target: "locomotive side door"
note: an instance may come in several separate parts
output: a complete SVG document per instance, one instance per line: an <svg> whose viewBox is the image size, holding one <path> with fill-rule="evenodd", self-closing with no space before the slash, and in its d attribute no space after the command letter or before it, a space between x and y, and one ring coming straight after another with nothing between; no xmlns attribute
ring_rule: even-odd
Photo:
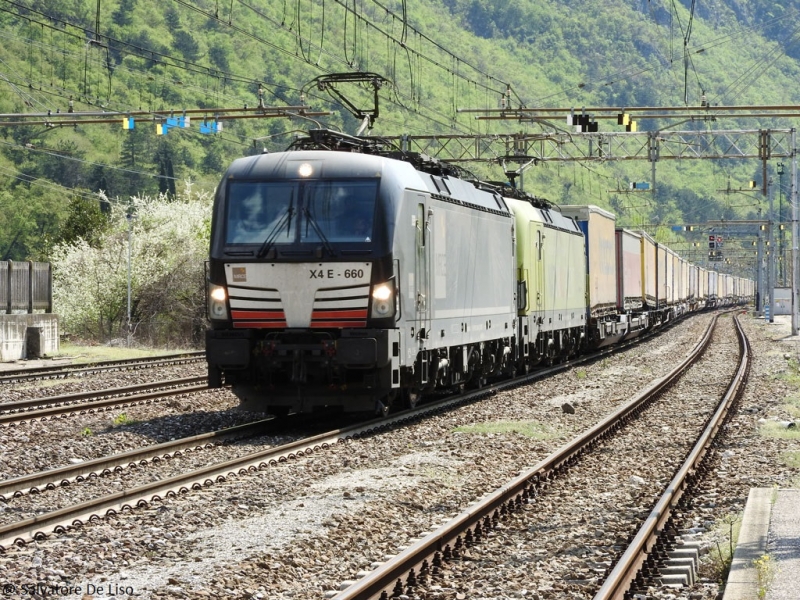
<svg viewBox="0 0 800 600"><path fill-rule="evenodd" d="M533 267L533 273L531 274L532 286L533 289L529 290L529 304L532 311L539 313L544 309L545 300L544 295L545 291L544 286L544 232L540 223L530 222L530 238L533 242L534 246Z"/></svg>
<svg viewBox="0 0 800 600"><path fill-rule="evenodd" d="M418 194L417 199L415 218L416 235L415 246L415 268L416 290L415 307L417 338L421 342L420 346L425 347L424 340L428 337L430 326L430 313L433 300L430 295L430 279L431 227L430 216L426 206L425 197Z"/></svg>

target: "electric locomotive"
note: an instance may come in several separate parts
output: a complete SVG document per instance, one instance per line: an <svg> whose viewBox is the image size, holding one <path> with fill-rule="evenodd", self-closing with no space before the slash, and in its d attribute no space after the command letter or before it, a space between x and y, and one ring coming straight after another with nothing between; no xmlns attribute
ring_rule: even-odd
<svg viewBox="0 0 800 600"><path fill-rule="evenodd" d="M293 150L238 159L228 169L217 189L213 210L208 278L209 328L206 340L210 387L231 384L244 408L281 414L336 407L349 411L387 411L392 404L412 405L429 389L480 385L487 377L514 370L516 314L516 264L513 214L497 190L463 180L453 168L419 155L413 163L369 151L360 139L318 130Z"/></svg>

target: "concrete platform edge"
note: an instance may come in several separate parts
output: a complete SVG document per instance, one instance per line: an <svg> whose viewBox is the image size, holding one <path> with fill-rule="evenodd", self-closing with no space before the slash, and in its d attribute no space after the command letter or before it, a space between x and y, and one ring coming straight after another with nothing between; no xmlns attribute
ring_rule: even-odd
<svg viewBox="0 0 800 600"><path fill-rule="evenodd" d="M753 562L764 555L767 551L771 514L773 502L777 490L773 488L752 488L749 494L744 513L738 540L724 593L723 600L754 600L758 598L758 574Z"/></svg>

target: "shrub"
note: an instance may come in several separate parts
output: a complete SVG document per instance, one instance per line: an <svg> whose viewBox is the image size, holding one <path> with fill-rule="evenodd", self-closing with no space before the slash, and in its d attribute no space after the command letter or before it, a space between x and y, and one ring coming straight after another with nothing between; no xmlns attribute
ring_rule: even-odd
<svg viewBox="0 0 800 600"><path fill-rule="evenodd" d="M61 316L61 332L85 340L104 342L131 334L134 339L153 345L180 345L200 341L205 322L204 260L207 254L210 227L211 195L206 193L194 193L189 184L173 199L166 196L131 198L129 205L113 202L109 227L91 246L82 238L56 246L52 255L55 311ZM131 322L129 331L127 320L129 264L131 293ZM127 261L130 241L130 263Z"/></svg>

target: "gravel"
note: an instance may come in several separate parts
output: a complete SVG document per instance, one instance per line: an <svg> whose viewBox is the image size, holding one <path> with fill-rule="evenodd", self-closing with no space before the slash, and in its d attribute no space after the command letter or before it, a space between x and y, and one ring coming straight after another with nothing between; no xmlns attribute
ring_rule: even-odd
<svg viewBox="0 0 800 600"><path fill-rule="evenodd" d="M636 349L399 429L340 445L333 448L96 522L0 555L0 579L15 584L70 584L78 587L119 585L139 598L322 598L460 511L585 430L676 364L693 346L711 317L705 314L690 318ZM703 486L705 510L689 518L709 541L720 532L713 524L741 513L750 486L787 485L796 473L780 457L797 442L759 436L759 419L791 419L783 400L798 388L780 374L790 368L784 354L797 358L796 340L786 339L786 324L772 325L746 317L745 324L756 358L742 407L726 431L722 448L715 454L714 477ZM492 559L482 547L473 547L474 555L457 566L477 573L466 598L545 597L566 577L588 581L609 562L608 551L568 559L538 546L543 534L567 549L574 541L566 519L577 517L577 504L553 520L515 542L520 560ZM0 466L8 477L30 447L36 465L97 456L107 452L105 444L79 435L86 417L43 430L44 423L29 428L19 439L0 441L14 453L12 463ZM134 409L148 411L140 420L154 431L108 427L108 415L97 416L96 428L106 424L101 437L117 440L109 447L128 448L174 436L174 431L199 428L186 422L234 413L235 399L223 390L210 393L208 410L166 410L164 404ZM655 476L629 466L628 474L614 473L609 489L633 500L629 508L621 509L613 496L599 498L606 508L585 518L589 532L613 546L614 523L627 513L649 510ZM542 435L533 438L516 432L472 433L468 427L497 421L534 422ZM707 567L706 578L687 591L652 590L659 597L714 598L718 590ZM427 598L455 598L466 592L448 575L427 590ZM656 440L665 425L663 415L647 427ZM23 507L24 497L0 506L0 514ZM577 499L557 496L547 501L558 506ZM515 576L513 588L499 578L508 572ZM597 478L605 468L602 454L595 464ZM574 415L563 410L564 403L574 407Z"/></svg>

